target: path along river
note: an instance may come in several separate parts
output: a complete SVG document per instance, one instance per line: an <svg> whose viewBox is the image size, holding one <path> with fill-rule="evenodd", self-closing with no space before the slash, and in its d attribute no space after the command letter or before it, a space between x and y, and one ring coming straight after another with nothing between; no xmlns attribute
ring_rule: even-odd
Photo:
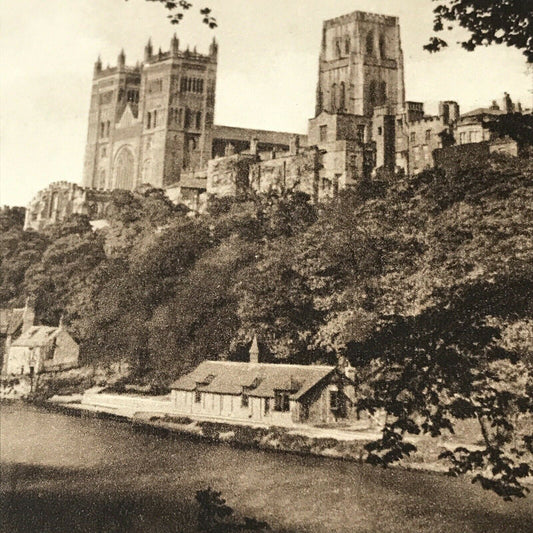
<svg viewBox="0 0 533 533"><path fill-rule="evenodd" d="M221 492L238 516L249 516L268 522L274 531L297 532L349 532L514 533L533 531L533 496L509 504L463 479L453 479L438 474L379 468L337 460L241 449L194 440L179 436L172 438L151 435L123 422L66 416L23 404L1 405L0 446L2 467L0 531L13 532L196 532L195 491L210 486Z"/></svg>

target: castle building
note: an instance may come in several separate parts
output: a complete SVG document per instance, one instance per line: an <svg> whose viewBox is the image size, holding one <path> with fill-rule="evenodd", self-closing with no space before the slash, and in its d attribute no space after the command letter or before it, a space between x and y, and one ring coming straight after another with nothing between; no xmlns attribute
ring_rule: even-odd
<svg viewBox="0 0 533 533"><path fill-rule="evenodd" d="M214 39L207 54L180 48L177 36L172 37L169 51L155 53L150 40L146 46L143 62L127 67L124 51L119 54L116 66L104 68L99 57L95 64L89 115L83 187L65 183L53 185L38 194L28 209L25 228L40 229L73 213L83 213L94 219L104 216L108 192L117 189L134 190L142 184L164 189L172 201L184 204L195 211L201 211L208 196L235 196L250 190L260 192L297 190L309 194L314 202L334 196L341 189L353 187L363 180L391 179L398 174L416 174L444 160L454 145L494 142L493 137L484 126L485 122L496 115L521 111L506 92L501 108L497 104L462 115L456 101L440 102L438 115L428 116L421 102L406 101L399 18L357 11L324 22L318 65L315 114L309 121L307 135L214 125L218 47ZM517 150L507 142L498 144L497 150L513 154ZM481 151L473 146L472 154L491 153L489 145ZM465 150L456 150L460 156Z"/></svg>
<svg viewBox="0 0 533 533"><path fill-rule="evenodd" d="M218 45L214 39L206 55L190 49L180 50L178 38L174 35L171 41L169 51L154 53L150 40L145 48L144 61L133 66L127 66L124 51L119 54L116 67L103 68L99 57L95 64L90 106L83 184L87 188L132 190L143 183L162 188L179 181L182 173L205 168L212 157L223 155L230 144L240 150L249 149L251 136L256 137L264 150L274 149L283 150L289 147L290 134L214 125Z"/></svg>

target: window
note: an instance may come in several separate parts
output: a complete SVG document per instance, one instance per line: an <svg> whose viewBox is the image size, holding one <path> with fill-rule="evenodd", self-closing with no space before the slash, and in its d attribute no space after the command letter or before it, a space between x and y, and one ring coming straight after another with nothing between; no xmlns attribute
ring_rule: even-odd
<svg viewBox="0 0 533 533"><path fill-rule="evenodd" d="M410 141L411 143L415 143L416 141L416 132L411 132L410 137Z"/></svg>
<svg viewBox="0 0 533 533"><path fill-rule="evenodd" d="M155 128L157 125L157 112L155 109L153 112L153 127Z"/></svg>
<svg viewBox="0 0 533 533"><path fill-rule="evenodd" d="M202 398L202 394L201 391L197 390L195 390L195 394L194 399L195 403L200 403Z"/></svg>
<svg viewBox="0 0 533 533"><path fill-rule="evenodd" d="M264 401L264 414L267 415L269 414L270 410L270 398L265 398Z"/></svg>
<svg viewBox="0 0 533 533"><path fill-rule="evenodd" d="M369 84L368 93L368 101L370 109L370 111L373 111L375 104L376 106L377 100L377 83L375 80L371 80Z"/></svg>
<svg viewBox="0 0 533 533"><path fill-rule="evenodd" d="M387 90L386 83L385 81L381 81L379 85L378 105L383 105L386 103L387 97Z"/></svg>
<svg viewBox="0 0 533 533"><path fill-rule="evenodd" d="M339 91L339 110L342 111L345 109L345 83L341 81Z"/></svg>
<svg viewBox="0 0 533 533"><path fill-rule="evenodd" d="M331 106L331 111L333 114L336 110L337 106L336 96L337 90L337 85L334 83L331 88L331 100L330 98L331 103L330 108Z"/></svg>
<svg viewBox="0 0 533 533"><path fill-rule="evenodd" d="M103 137L105 136L105 123L103 122L101 122L100 127L100 136Z"/></svg>
<svg viewBox="0 0 533 533"><path fill-rule="evenodd" d="M387 58L386 57L386 44L384 35L381 35L379 41L380 58L383 59Z"/></svg>
<svg viewBox="0 0 533 533"><path fill-rule="evenodd" d="M244 408L248 408L249 406L249 397L244 391L241 397L241 407Z"/></svg>
<svg viewBox="0 0 533 533"><path fill-rule="evenodd" d="M328 129L327 125L321 125L319 129L319 134L321 143L322 142L326 142L327 140L327 129Z"/></svg>
<svg viewBox="0 0 533 533"><path fill-rule="evenodd" d="M283 391L275 391L275 402L274 411L285 412L289 411L290 407L289 396L289 392Z"/></svg>
<svg viewBox="0 0 533 533"><path fill-rule="evenodd" d="M428 142L431 140L431 131L429 128L427 131L426 129L425 136L425 141Z"/></svg>
<svg viewBox="0 0 533 533"><path fill-rule="evenodd" d="M400 118L398 118L397 121L397 127L401 129L403 126L403 120Z"/></svg>
<svg viewBox="0 0 533 533"><path fill-rule="evenodd" d="M340 401L339 392L338 390L330 390L329 393L329 401L330 409L331 411L335 411L339 409L340 405Z"/></svg>
<svg viewBox="0 0 533 533"><path fill-rule="evenodd" d="M357 128L357 138L358 142L363 143L365 138L365 126L363 125L358 125Z"/></svg>
<svg viewBox="0 0 533 533"><path fill-rule="evenodd" d="M101 156L102 158L106 157L107 153L107 148L106 146L102 146L101 151Z"/></svg>
<svg viewBox="0 0 533 533"><path fill-rule="evenodd" d="M151 127L151 112L147 112L147 129L150 129Z"/></svg>
<svg viewBox="0 0 533 533"><path fill-rule="evenodd" d="M337 58L340 58L342 56L341 45L340 41L338 39L335 43L335 47L336 53Z"/></svg>
<svg viewBox="0 0 533 533"><path fill-rule="evenodd" d="M185 128L189 128L191 125L191 112L187 107L185 110L185 121L184 126Z"/></svg>
<svg viewBox="0 0 533 533"><path fill-rule="evenodd" d="M127 101L131 103L138 103L139 99L139 92L135 90L128 90L127 93Z"/></svg>
<svg viewBox="0 0 533 533"><path fill-rule="evenodd" d="M366 54L369 55L374 55L374 37L373 32L369 32L366 37Z"/></svg>
<svg viewBox="0 0 533 533"><path fill-rule="evenodd" d="M197 112L196 115L196 128L199 129L201 128L201 122L202 114L201 112Z"/></svg>
<svg viewBox="0 0 533 533"><path fill-rule="evenodd" d="M379 135L381 136L383 133L383 129L380 125L377 129L378 136Z"/></svg>
<svg viewBox="0 0 533 533"><path fill-rule="evenodd" d="M346 37L345 42L345 52L347 56L350 52L351 46L350 38L348 37Z"/></svg>

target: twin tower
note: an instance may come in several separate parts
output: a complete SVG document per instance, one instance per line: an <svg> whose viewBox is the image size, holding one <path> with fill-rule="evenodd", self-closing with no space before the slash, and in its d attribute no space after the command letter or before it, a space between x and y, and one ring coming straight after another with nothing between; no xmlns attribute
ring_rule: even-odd
<svg viewBox="0 0 533 533"><path fill-rule="evenodd" d="M107 189L133 189L142 183L149 183L159 188L178 183L183 173L205 168L209 160L217 155L215 146L220 146L220 131L228 135L233 129L214 125L216 78L218 46L214 40L206 55L192 50L180 50L178 39L173 36L169 51L155 53L149 41L145 48L144 61L132 67L126 65L125 54L121 52L115 67L103 68L99 58L95 65L90 108L83 185L90 188ZM310 120L309 144L317 145L325 141L318 118L323 115L345 117L336 123L335 139L350 138L341 128L353 130L353 142L367 143L374 141L378 144L376 165L386 163L388 141L394 159L394 139L387 140L385 118L400 115L405 104L403 65L398 18L359 12L324 21L319 63L315 118ZM262 132L264 139L285 139L291 135L280 132ZM245 143L239 148L246 150Z"/></svg>

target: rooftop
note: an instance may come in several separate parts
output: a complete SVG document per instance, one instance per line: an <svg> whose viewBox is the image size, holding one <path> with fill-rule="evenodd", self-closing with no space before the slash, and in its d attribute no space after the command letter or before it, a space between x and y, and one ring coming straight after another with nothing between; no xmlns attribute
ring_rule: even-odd
<svg viewBox="0 0 533 533"><path fill-rule="evenodd" d="M204 361L194 370L188 374L182 376L171 385L171 389L190 391L194 390L220 394L241 395L245 389L248 395L254 397L275 397L275 391L285 391L290 392L290 399L298 399L312 389L316 384L335 370L334 366L277 364L218 361Z"/></svg>

